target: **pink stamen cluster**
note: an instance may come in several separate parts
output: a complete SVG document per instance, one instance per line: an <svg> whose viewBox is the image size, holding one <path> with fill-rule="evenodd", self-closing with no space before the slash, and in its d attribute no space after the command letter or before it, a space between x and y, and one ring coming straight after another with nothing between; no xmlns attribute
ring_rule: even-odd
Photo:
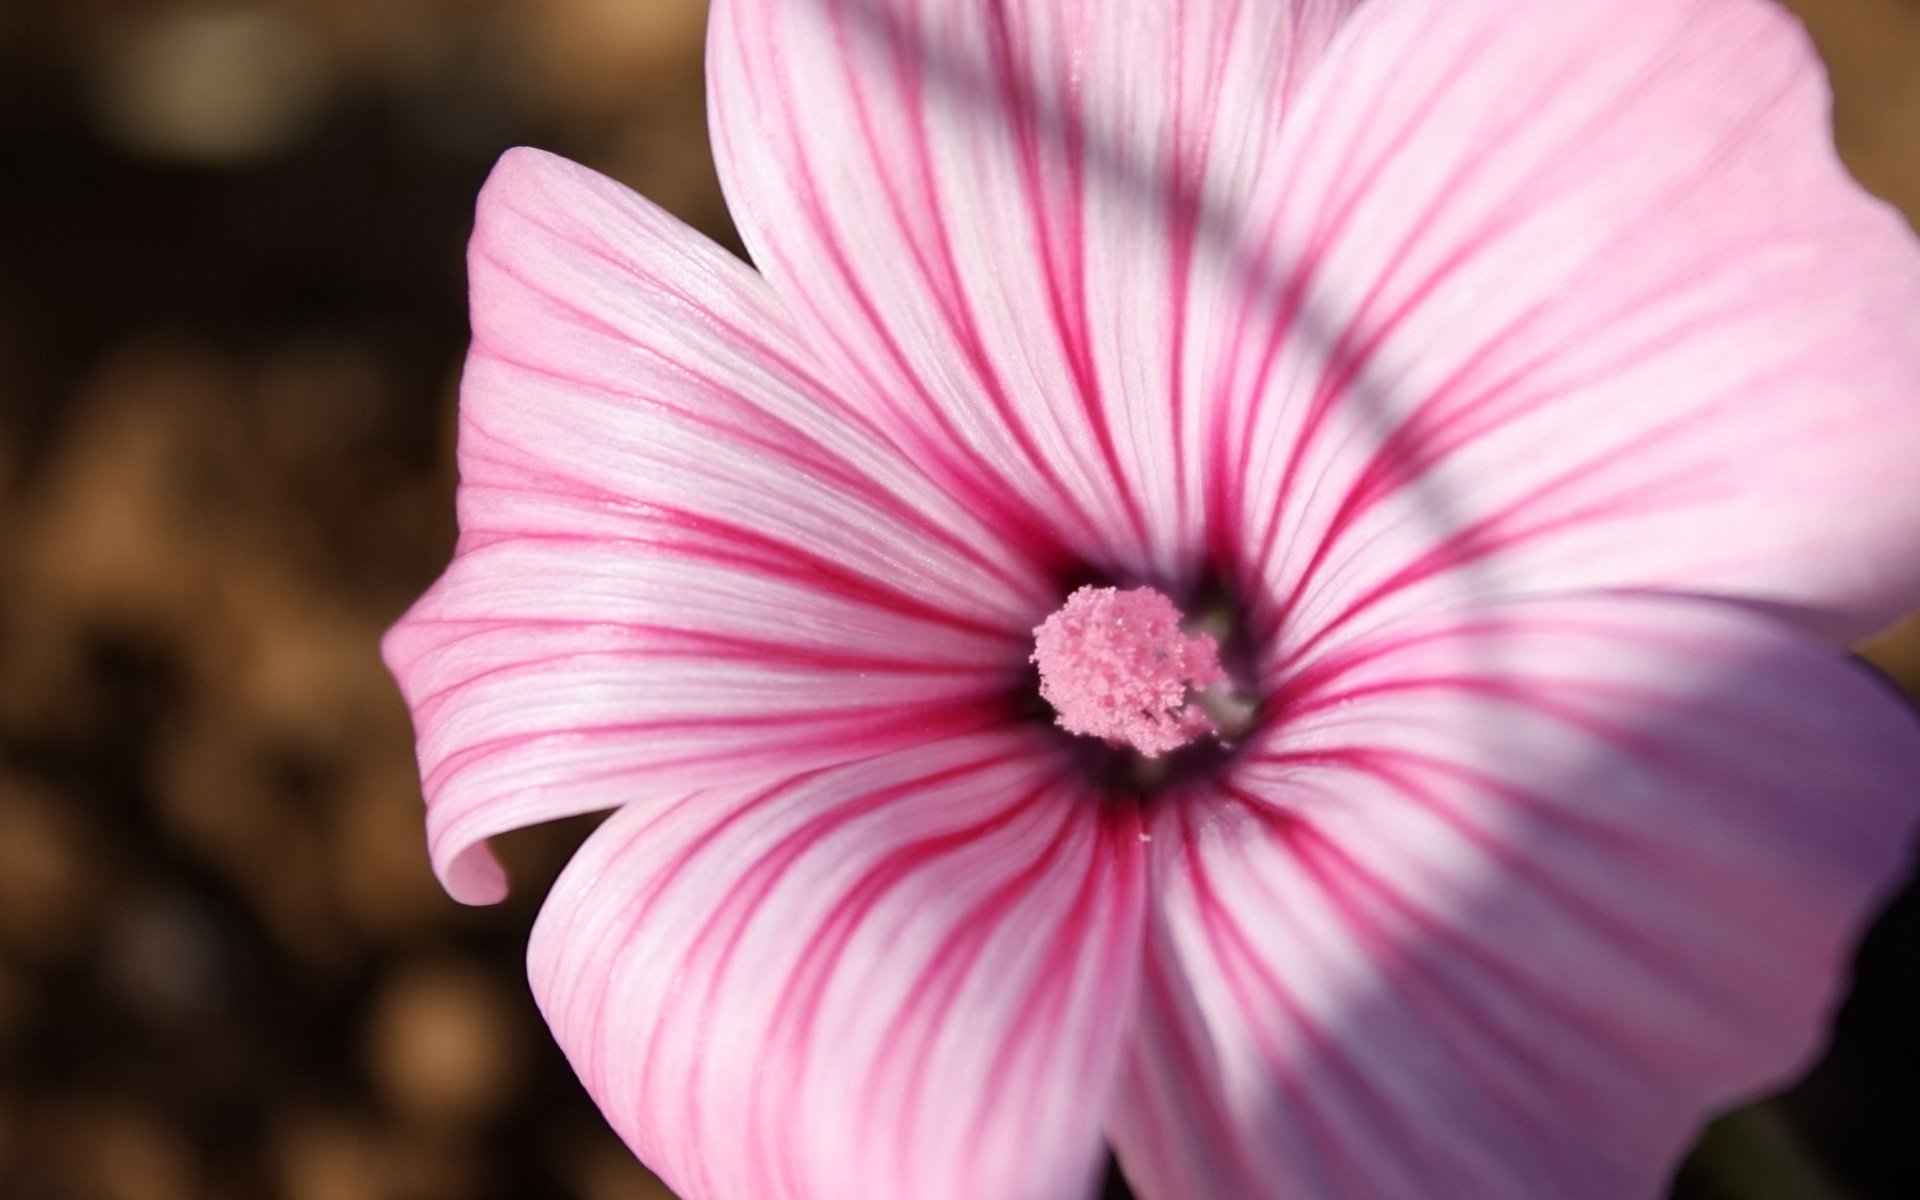
<svg viewBox="0 0 1920 1200"><path fill-rule="evenodd" d="M1218 730L1212 718L1194 702L1196 694L1225 680L1215 640L1207 634L1187 635L1180 627L1181 613L1167 597L1150 588L1119 589L1083 586L1034 631L1036 648L1030 660L1039 667L1041 695L1056 709L1059 726L1075 734L1099 737L1112 744L1127 744L1151 759Z"/></svg>

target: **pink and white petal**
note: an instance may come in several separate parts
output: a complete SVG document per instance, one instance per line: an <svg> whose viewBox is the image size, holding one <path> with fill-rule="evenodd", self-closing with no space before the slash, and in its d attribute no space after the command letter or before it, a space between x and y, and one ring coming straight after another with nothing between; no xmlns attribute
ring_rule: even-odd
<svg viewBox="0 0 1920 1200"><path fill-rule="evenodd" d="M1251 209L1240 321L1219 346L1213 453L1239 467L1218 473L1210 504L1216 544L1249 547L1247 571L1280 597L1265 617L1293 651L1338 627L1474 596L1642 586L1719 595L1775 610L1828 638L1852 639L1888 622L1920 599L1920 473L1920 244L1895 211L1863 194L1834 158L1823 72L1798 22L1770 0L1580 0L1519 6L1498 0L1376 0L1346 25L1295 106Z"/></svg>
<svg viewBox="0 0 1920 1200"><path fill-rule="evenodd" d="M1660 1196L1679 1155L1714 1111L1800 1071L1821 1041L1859 928L1908 866L1920 808L1920 723L1877 684L1800 634L1732 606L1692 599L1606 597L1527 602L1385 630L1288 700L1281 724L1224 787L1162 817L1154 829L1156 914L1143 967L1143 1025L1131 1056L1113 1135L1126 1172L1152 1200L1324 1197L1614 1200Z"/></svg>
<svg viewBox="0 0 1920 1200"><path fill-rule="evenodd" d="M483 844L494 833L555 817L616 806L656 788L684 790L873 754L982 723L982 703L1023 672L1028 630L1053 601L1036 568L952 502L823 389L763 284L749 269L614 182L553 156L518 150L504 158L483 192L471 254L474 338L461 388L461 541L452 568L389 635L384 651L415 713L433 859L451 893L473 903L499 899L506 884Z"/></svg>
<svg viewBox="0 0 1920 1200"><path fill-rule="evenodd" d="M939 743L750 790L719 789L630 806L611 816L560 878L534 930L529 967L538 1001L583 1082L635 1152L686 1200L1068 1200L1090 1193L1103 1157L1101 1132L1132 1004L1146 889L1139 820L1062 781L1021 731Z"/></svg>
<svg viewBox="0 0 1920 1200"><path fill-rule="evenodd" d="M1123 13L1081 0L718 0L709 39L710 100L719 170L752 257L823 347L844 387L926 467L981 507L1004 506L1008 525L1117 572L1179 574L1199 528L1198 358L1223 292L1203 285L1206 244L1240 208L1290 97L1357 0L1131 0Z"/></svg>

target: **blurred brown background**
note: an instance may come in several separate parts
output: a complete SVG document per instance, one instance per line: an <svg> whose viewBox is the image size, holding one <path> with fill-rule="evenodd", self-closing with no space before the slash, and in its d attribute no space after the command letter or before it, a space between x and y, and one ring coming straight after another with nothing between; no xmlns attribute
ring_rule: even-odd
<svg viewBox="0 0 1920 1200"><path fill-rule="evenodd" d="M520 888L499 910L467 911L444 899L427 871L406 716L375 655L378 635L437 573L452 545L452 395L465 334L461 254L475 191L497 153L533 142L607 170L732 245L707 153L699 76L705 0L233 0L0 0L0 1155L0 1200L657 1198L665 1195L607 1133L552 1046L524 990L521 949L537 900L580 829L520 834L505 847ZM1875 931L1833 1055L1775 1110L1844 1194L1867 1200L1920 1197L1920 1059L1906 1029L1920 1013L1920 899L1909 893ZM1838 141L1861 180L1920 219L1920 0L1800 0L1836 76ZM1920 688L1920 635L1878 649L1889 672ZM1685 1197L1728 1195L1725 1169L1696 1168L1682 1180ZM1765 1164L1769 1134L1732 1152Z"/></svg>

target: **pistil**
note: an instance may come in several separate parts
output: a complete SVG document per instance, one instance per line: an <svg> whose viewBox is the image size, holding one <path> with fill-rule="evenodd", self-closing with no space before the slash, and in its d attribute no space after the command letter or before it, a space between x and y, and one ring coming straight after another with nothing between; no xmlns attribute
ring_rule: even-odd
<svg viewBox="0 0 1920 1200"><path fill-rule="evenodd" d="M1215 638L1207 633L1189 633L1181 628L1182 614L1169 598L1151 588L1116 589L1087 586L1079 589L1034 631L1035 649L1031 659L1039 668L1041 695L1056 709L1058 726L1072 733L1099 738L1113 746L1126 746L1151 760L1202 738L1229 735L1215 716L1236 710Z"/></svg>

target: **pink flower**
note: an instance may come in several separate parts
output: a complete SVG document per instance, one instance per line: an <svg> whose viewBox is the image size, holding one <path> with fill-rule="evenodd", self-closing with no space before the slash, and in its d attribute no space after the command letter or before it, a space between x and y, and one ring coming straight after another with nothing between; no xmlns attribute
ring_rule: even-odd
<svg viewBox="0 0 1920 1200"><path fill-rule="evenodd" d="M614 809L554 888L532 938L531 981L557 1038L617 1130L688 1200L1049 1200L1086 1195L1108 1142L1148 1200L1653 1197L1705 1116L1796 1071L1815 1047L1857 928L1901 870L1919 809L1920 732L1897 703L1840 661L1839 648L1920 599L1920 254L1908 228L1849 183L1828 146L1824 84L1801 30L1765 0L715 0L709 61L717 159L758 275L611 181L535 151L508 154L483 193L471 254L474 340L463 385L459 554L385 647L416 715L434 864L456 898L489 903L505 890L488 836L574 813Z"/></svg>

